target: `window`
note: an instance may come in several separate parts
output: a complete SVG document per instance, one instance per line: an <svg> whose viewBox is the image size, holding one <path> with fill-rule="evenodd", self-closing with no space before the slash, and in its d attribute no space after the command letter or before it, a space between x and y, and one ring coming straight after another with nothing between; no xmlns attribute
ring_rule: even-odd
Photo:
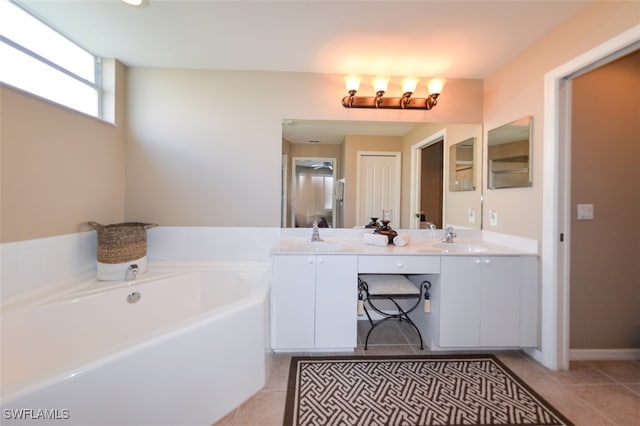
<svg viewBox="0 0 640 426"><path fill-rule="evenodd" d="M97 117L101 116L100 100L101 90L99 82L100 61L97 57L79 46L19 6L6 0L0 0L0 77L0 81L74 109Z"/></svg>

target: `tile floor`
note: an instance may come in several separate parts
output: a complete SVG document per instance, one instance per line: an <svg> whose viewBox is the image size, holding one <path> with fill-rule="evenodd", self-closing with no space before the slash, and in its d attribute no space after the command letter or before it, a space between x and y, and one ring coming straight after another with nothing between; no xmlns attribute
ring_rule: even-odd
<svg viewBox="0 0 640 426"><path fill-rule="evenodd" d="M589 361L571 362L569 371L552 371L543 367L519 351L497 352L498 357L514 372L577 426L640 426L640 360L630 361ZM283 421L290 357L296 355L314 355L309 353L288 354L273 354L265 388L214 425L219 426L281 426ZM367 321L359 321L358 348L349 354L362 355L389 355L430 353L427 349L420 351L415 331L396 321L389 321L375 330L369 342L369 349L364 352L364 337L368 328ZM330 355L324 352L316 355Z"/></svg>

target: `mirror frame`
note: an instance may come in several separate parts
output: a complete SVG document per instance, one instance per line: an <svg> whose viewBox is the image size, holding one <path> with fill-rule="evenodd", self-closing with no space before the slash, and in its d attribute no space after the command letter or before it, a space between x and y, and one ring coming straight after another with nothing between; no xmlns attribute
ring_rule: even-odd
<svg viewBox="0 0 640 426"><path fill-rule="evenodd" d="M532 142L533 116L527 116L487 131L487 160L486 164L487 172L487 189L495 189L529 187L533 185L532 168L532 162L533 146ZM496 152L499 150L491 147L500 147L499 152L492 157L492 151ZM508 143L511 147L505 147ZM526 147L522 147L526 142Z"/></svg>

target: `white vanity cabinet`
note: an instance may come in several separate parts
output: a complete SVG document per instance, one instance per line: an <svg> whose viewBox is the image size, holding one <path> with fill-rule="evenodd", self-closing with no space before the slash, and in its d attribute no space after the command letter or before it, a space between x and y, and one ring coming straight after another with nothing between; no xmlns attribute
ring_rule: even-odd
<svg viewBox="0 0 640 426"><path fill-rule="evenodd" d="M440 347L529 347L537 345L537 316L538 302L537 257L531 256L443 256L441 260L441 285L439 297L439 334L438 343Z"/></svg>
<svg viewBox="0 0 640 426"><path fill-rule="evenodd" d="M343 349L357 347L357 255L305 255L276 255L272 256L271 321L271 345L274 350Z"/></svg>

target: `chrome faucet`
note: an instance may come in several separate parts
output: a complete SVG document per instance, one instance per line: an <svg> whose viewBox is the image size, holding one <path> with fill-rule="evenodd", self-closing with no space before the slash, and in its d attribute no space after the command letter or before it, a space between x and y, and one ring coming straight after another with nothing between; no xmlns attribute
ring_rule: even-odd
<svg viewBox="0 0 640 426"><path fill-rule="evenodd" d="M450 226L445 229L445 232L443 236L440 241L440 242L447 243L452 243L454 242L453 238L457 236L455 232L454 233L454 228Z"/></svg>
<svg viewBox="0 0 640 426"><path fill-rule="evenodd" d="M309 242L319 242L323 241L320 237L319 232L318 223L319 222L315 221L313 223L313 230L311 238L310 237Z"/></svg>
<svg viewBox="0 0 640 426"><path fill-rule="evenodd" d="M131 281L136 279L139 271L139 268L137 264L130 264L126 271L125 278L126 281Z"/></svg>

